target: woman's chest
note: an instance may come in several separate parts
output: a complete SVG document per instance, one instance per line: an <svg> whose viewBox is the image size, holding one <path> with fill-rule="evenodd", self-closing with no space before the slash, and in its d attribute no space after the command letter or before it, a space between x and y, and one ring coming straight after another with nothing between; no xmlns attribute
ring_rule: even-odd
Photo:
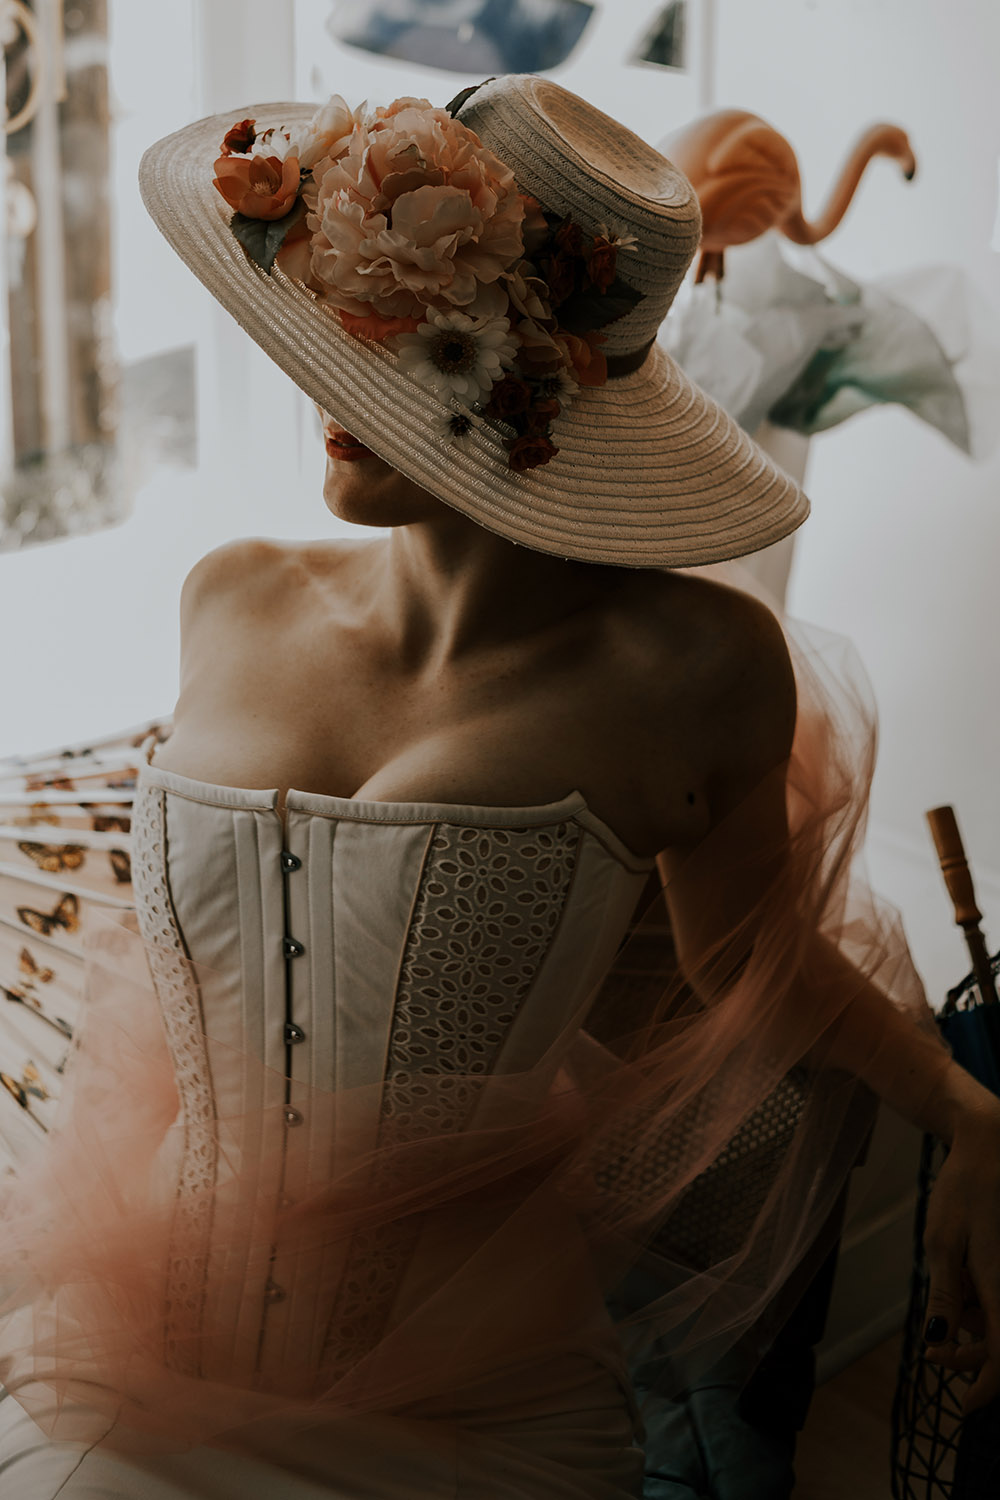
<svg viewBox="0 0 1000 1500"><path fill-rule="evenodd" d="M691 836L702 813L701 788L706 768L695 716L678 713L663 730L653 722L640 692L584 641L576 652L498 652L470 666L433 673L408 674L347 637L318 646L281 640L230 643L188 675L177 708L174 737L159 751L159 764L184 775L229 786L297 788L330 796L379 801L522 807L551 803L576 790L627 846L644 856Z"/></svg>

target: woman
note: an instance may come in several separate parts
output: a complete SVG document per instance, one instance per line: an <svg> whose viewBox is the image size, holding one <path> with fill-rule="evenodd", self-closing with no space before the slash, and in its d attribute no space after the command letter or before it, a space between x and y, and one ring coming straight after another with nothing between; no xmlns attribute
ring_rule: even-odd
<svg viewBox="0 0 1000 1500"><path fill-rule="evenodd" d="M147 203L175 249L324 411L329 509L391 535L359 544L238 543L202 560L184 588L182 688L173 735L144 768L134 812L135 882L144 952L120 931L98 948L68 1123L8 1223L22 1287L7 1298L0 1463L12 1493L117 1496L638 1496L643 1466L623 1354L669 1346L668 1382L737 1341L805 1270L867 1128L856 1078L954 1146L932 1203L937 1252L929 1334L950 1351L963 1307L963 1268L987 1318L987 1350L942 1357L983 1363L973 1400L997 1390L1000 1108L888 1001L883 933L864 938L844 892L863 788L850 786L849 727L794 674L776 621L741 592L665 569L737 556L785 535L805 518L806 500L652 343L698 241L698 205L681 174L629 133L552 83L513 76L466 93L446 112L406 99L366 117L341 103L197 125L153 148L142 168ZM619 946L658 859L683 975L676 984L642 956L661 933L653 918ZM728 1153L756 1163L742 1197L706 1235L698 1195ZM656 1285L619 1338L601 1300L641 1253ZM793 1097L761 1160L743 1147L775 1099Z"/></svg>

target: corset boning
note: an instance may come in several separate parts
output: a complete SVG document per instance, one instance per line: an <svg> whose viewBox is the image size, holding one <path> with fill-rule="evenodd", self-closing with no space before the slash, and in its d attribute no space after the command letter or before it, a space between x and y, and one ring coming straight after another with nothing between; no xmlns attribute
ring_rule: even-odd
<svg viewBox="0 0 1000 1500"><path fill-rule="evenodd" d="M278 1211L337 1167L328 1116L311 1117L310 1100L340 1096L353 1099L352 1150L482 1125L478 1079L525 1073L547 1054L610 964L653 863L631 855L576 794L545 807L508 809L360 802L290 791L283 823L274 792L212 787L153 767L143 769L132 819L134 890L179 1092L182 1147L165 1290L166 1359L189 1373L267 1386L270 1374L294 1368L327 1383L405 1312L408 1284L419 1282L422 1228L416 1218L353 1233L349 1242L305 1252L283 1248ZM242 1258L213 1240L213 1193L236 1161L245 1198L249 1252ZM245 1139L228 1133L220 1148L217 1120L246 1121ZM435 1079L431 1112L420 1080ZM200 1336L210 1315L212 1339Z"/></svg>

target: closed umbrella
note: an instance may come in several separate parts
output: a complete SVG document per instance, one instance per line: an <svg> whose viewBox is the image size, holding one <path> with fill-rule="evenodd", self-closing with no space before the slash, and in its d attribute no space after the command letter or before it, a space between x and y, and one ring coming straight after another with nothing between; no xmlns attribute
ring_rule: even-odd
<svg viewBox="0 0 1000 1500"><path fill-rule="evenodd" d="M922 1245L929 1193L947 1149L931 1136L924 1137L919 1173L910 1297L893 1411L892 1500L985 1500L1000 1494L1000 1402L995 1402L962 1420L962 1399L969 1377L927 1361L924 1350L923 1325L929 1279ZM937 1021L956 1060L989 1089L1000 1096L1000 1002L997 991L1000 954L990 957L981 925L982 920L953 808L942 806L927 815L958 926L964 931L973 969L949 993Z"/></svg>

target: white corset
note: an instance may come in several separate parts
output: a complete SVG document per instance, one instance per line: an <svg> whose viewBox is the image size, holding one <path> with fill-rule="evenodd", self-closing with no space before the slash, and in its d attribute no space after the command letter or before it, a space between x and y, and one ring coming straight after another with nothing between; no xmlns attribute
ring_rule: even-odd
<svg viewBox="0 0 1000 1500"><path fill-rule="evenodd" d="M149 765L142 769L133 815L133 878L141 931L153 944L154 975L176 1073L184 1124L184 1148L167 1298L168 1357L183 1366L206 1307L212 1308L214 1368L191 1372L267 1379L267 1369L299 1357L305 1370L326 1368L391 1319L419 1254L418 1231L388 1233L379 1249L380 1276L360 1289L341 1255L325 1252L306 1266L275 1242L270 1263L237 1267L212 1250L211 1191L220 1170L215 1115L280 1132L285 1143L237 1140L229 1147L243 1161L269 1164L253 1181L253 1210L262 1226L292 1200L306 1165L312 1182L333 1148L309 1119L309 1093L370 1088L371 1108L362 1125L374 1146L389 1119L409 1137L481 1123L474 1089L457 1090L451 1120L421 1120L420 1075L521 1073L538 1063L584 1004L612 961L654 861L633 856L576 794L544 807L510 808L362 801L290 791L283 825L275 792L215 787ZM233 1046L208 1068L204 1033ZM239 1066L247 1052L266 1065L263 1074ZM182 959L188 955L198 967L197 982Z"/></svg>

